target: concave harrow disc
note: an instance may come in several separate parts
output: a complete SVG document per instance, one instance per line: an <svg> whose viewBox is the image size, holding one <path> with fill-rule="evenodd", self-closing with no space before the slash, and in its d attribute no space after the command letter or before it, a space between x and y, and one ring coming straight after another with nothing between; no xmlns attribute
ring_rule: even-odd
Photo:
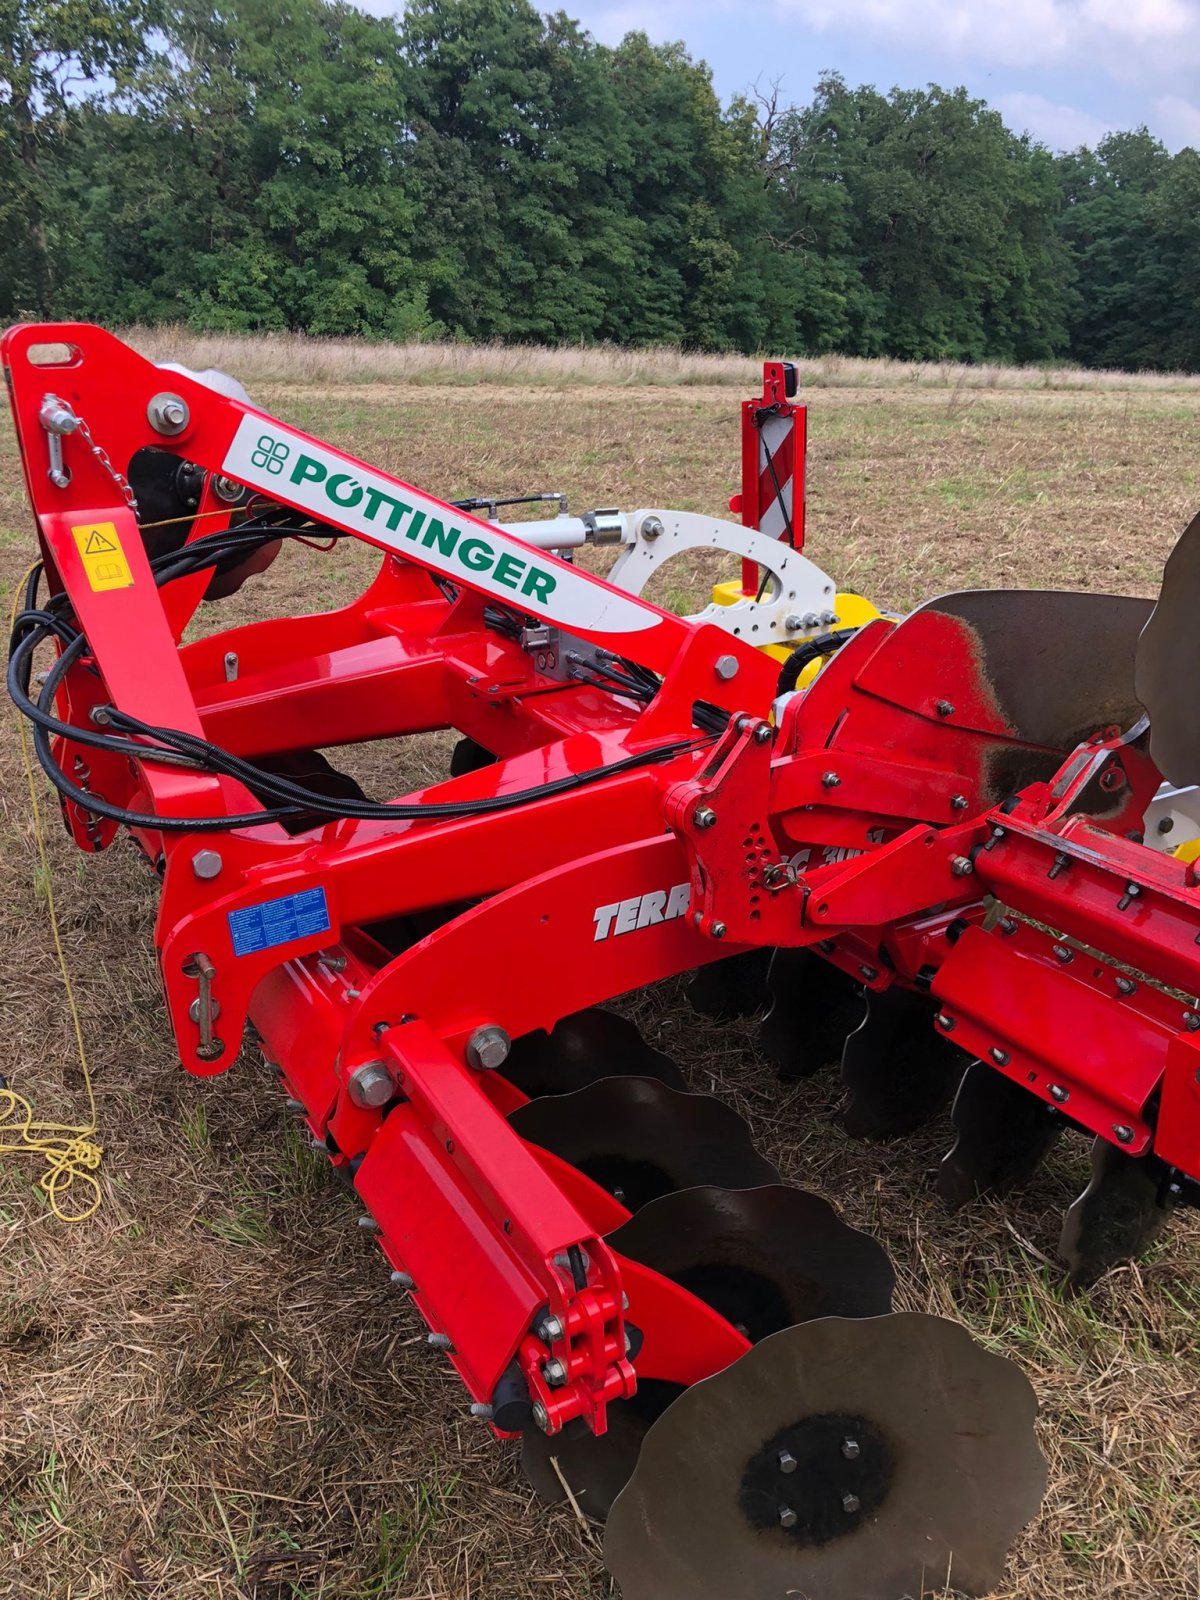
<svg viewBox="0 0 1200 1600"><path fill-rule="evenodd" d="M843 1223L826 1201L804 1191L777 1184L735 1193L710 1187L682 1191L653 1201L607 1239L617 1252L655 1268L716 1309L753 1341L810 1317L836 1315L874 1317L889 1310L895 1277L885 1251L876 1241ZM642 1381L635 1399L608 1407L609 1431L597 1438L581 1423L571 1424L552 1440L534 1428L525 1431L521 1467L541 1497L552 1504L565 1498L565 1483L581 1510L601 1521L635 1466L644 1434L682 1390L678 1384Z"/></svg>
<svg viewBox="0 0 1200 1600"><path fill-rule="evenodd" d="M549 1032L537 1031L515 1041L503 1069L504 1076L530 1098L575 1091L603 1078L621 1074L654 1077L673 1088L685 1089L684 1079L677 1065L668 1057L648 1044L634 1024L622 1016L595 1007L565 1017Z"/></svg>
<svg viewBox="0 0 1200 1600"><path fill-rule="evenodd" d="M851 1137L889 1139L914 1131L942 1109L950 1100L963 1075L968 1057L933 1028L934 1004L927 996L894 988L869 994L865 1020L845 1041L841 1072L850 1095L840 1120Z"/></svg>
<svg viewBox="0 0 1200 1600"><path fill-rule="evenodd" d="M650 1077L607 1078L573 1093L537 1099L513 1113L508 1120L518 1134L575 1165L632 1212L663 1195L704 1183L728 1188L747 1188L779 1182L778 1169L754 1150L749 1127L734 1110L716 1098L675 1090Z"/></svg>
<svg viewBox="0 0 1200 1600"><path fill-rule="evenodd" d="M836 967L807 950L782 948L774 952L767 978L769 1008L760 1025L760 1047L782 1079L791 1080L808 1077L841 1058L846 1037L863 1022L866 1003L861 986Z"/></svg>
<svg viewBox="0 0 1200 1600"><path fill-rule="evenodd" d="M895 1279L887 1253L876 1240L844 1223L828 1203L815 1194L779 1183L751 1190L695 1188L654 1201L607 1238L613 1250L658 1271L709 1304L753 1342L794 1323L825 1316L873 1317L889 1309Z"/></svg>
<svg viewBox="0 0 1200 1600"><path fill-rule="evenodd" d="M626 1600L895 1600L950 1586L976 1596L994 1587L1002 1576L1008 1545L1038 1509L1047 1472L1033 1433L1036 1399L1018 1368L977 1346L959 1325L933 1317L907 1313L859 1321L830 1318L787 1329L765 1340L723 1372L685 1391L648 1431L632 1479L613 1505L605 1536L604 1557Z"/></svg>

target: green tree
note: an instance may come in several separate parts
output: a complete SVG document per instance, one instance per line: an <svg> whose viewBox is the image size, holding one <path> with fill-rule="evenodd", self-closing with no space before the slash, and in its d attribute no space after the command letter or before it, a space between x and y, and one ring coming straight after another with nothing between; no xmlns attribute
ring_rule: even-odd
<svg viewBox="0 0 1200 1600"><path fill-rule="evenodd" d="M98 96L106 81L123 82L144 54L146 31L154 19L153 0L0 0L0 223L6 244L0 258L0 308L8 315L31 313L47 315L69 307L69 273L59 255L53 215L53 158L74 99L89 91Z"/></svg>

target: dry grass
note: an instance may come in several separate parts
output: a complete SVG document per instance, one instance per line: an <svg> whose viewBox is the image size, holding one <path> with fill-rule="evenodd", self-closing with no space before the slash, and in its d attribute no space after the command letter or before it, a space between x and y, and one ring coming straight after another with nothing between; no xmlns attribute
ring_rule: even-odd
<svg viewBox="0 0 1200 1600"><path fill-rule="evenodd" d="M355 1224L358 1208L291 1131L276 1089L248 1056L219 1080L191 1081L175 1065L150 950L155 888L126 848L86 862L56 832L51 841L67 941L94 1054L106 1148L104 1212L72 1230L47 1217L25 1168L10 1166L0 1185L0 1598L8 1600L526 1600L607 1595L594 1544L571 1519L533 1505L512 1457L465 1418L465 1399ZM1043 1515L1016 1548L1003 1600L1183 1600L1200 1595L1200 1230L1183 1218L1147 1260L1114 1273L1086 1299L1065 1299L1051 1257L1060 1211L1085 1180L1083 1143L1068 1140L1025 1195L948 1218L929 1194L925 1176L948 1139L945 1122L894 1149L851 1145L830 1125L836 1078L781 1091L756 1058L751 1025L719 1028L695 1020L671 985L627 1001L647 1035L685 1063L695 1087L730 1096L750 1119L763 1152L884 1240L900 1270L902 1303L952 1314L1021 1363L1038 1387L1052 1484ZM814 415L810 552L845 582L900 606L961 583L1044 583L1149 591L1175 533L1197 505L1199 391L1126 393L831 389ZM718 510L733 485L736 389L594 389L571 405L540 389L337 388L320 372L321 391L258 389L261 402L442 494L568 487L575 505L660 503ZM0 929L8 1072L49 1113L78 1106L78 1086L31 850L11 723L0 747L0 850L9 907ZM371 565L367 557L302 553L220 613L220 621L341 601ZM0 573L10 586L32 550L8 432L0 436ZM707 576L692 568L667 580L667 598L687 604ZM411 752L408 770L437 768L445 742L430 737Z"/></svg>
<svg viewBox="0 0 1200 1600"><path fill-rule="evenodd" d="M238 374L248 383L395 383L433 385L542 385L555 388L652 386L661 387L736 385L754 393L761 373L760 358L686 353L671 347L472 345L438 341L401 345L365 340L313 338L291 333L248 335L202 334L171 327L126 329L125 338L152 360L177 360L197 368L213 366ZM825 355L800 360L800 381L805 389L831 387L1037 390L1200 390L1200 374L1089 370L1066 365L1024 366L946 361L909 362Z"/></svg>

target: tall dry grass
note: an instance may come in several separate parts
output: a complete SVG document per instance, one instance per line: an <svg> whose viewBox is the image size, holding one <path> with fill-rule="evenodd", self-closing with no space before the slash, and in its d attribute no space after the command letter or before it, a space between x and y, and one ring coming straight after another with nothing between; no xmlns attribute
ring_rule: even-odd
<svg viewBox="0 0 1200 1600"><path fill-rule="evenodd" d="M400 345L356 339L328 339L294 333L202 334L179 327L129 328L121 335L153 361L176 360L196 368L219 367L248 382L309 384L532 385L555 387L757 386L761 359L734 354L708 355L661 347L638 349L613 346L547 346L435 342ZM1094 391L1200 389L1200 374L1103 371L1061 366L1013 366L942 361L913 362L826 355L798 360L803 388L1070 390Z"/></svg>

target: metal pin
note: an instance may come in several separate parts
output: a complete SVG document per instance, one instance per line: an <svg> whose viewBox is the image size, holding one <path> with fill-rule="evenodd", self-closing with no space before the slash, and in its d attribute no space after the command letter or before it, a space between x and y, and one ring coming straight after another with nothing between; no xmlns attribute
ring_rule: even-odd
<svg viewBox="0 0 1200 1600"><path fill-rule="evenodd" d="M452 1341L449 1335L445 1333L432 1332L427 1335L427 1342L430 1347L439 1350L449 1351L453 1349Z"/></svg>
<svg viewBox="0 0 1200 1600"><path fill-rule="evenodd" d="M396 1270L391 1273L390 1280L393 1285L403 1290L410 1291L415 1287L413 1277L406 1272Z"/></svg>
<svg viewBox="0 0 1200 1600"><path fill-rule="evenodd" d="M368 1232L376 1232L380 1231L380 1225L376 1219L368 1215L364 1215L357 1218L357 1226L361 1229Z"/></svg>

